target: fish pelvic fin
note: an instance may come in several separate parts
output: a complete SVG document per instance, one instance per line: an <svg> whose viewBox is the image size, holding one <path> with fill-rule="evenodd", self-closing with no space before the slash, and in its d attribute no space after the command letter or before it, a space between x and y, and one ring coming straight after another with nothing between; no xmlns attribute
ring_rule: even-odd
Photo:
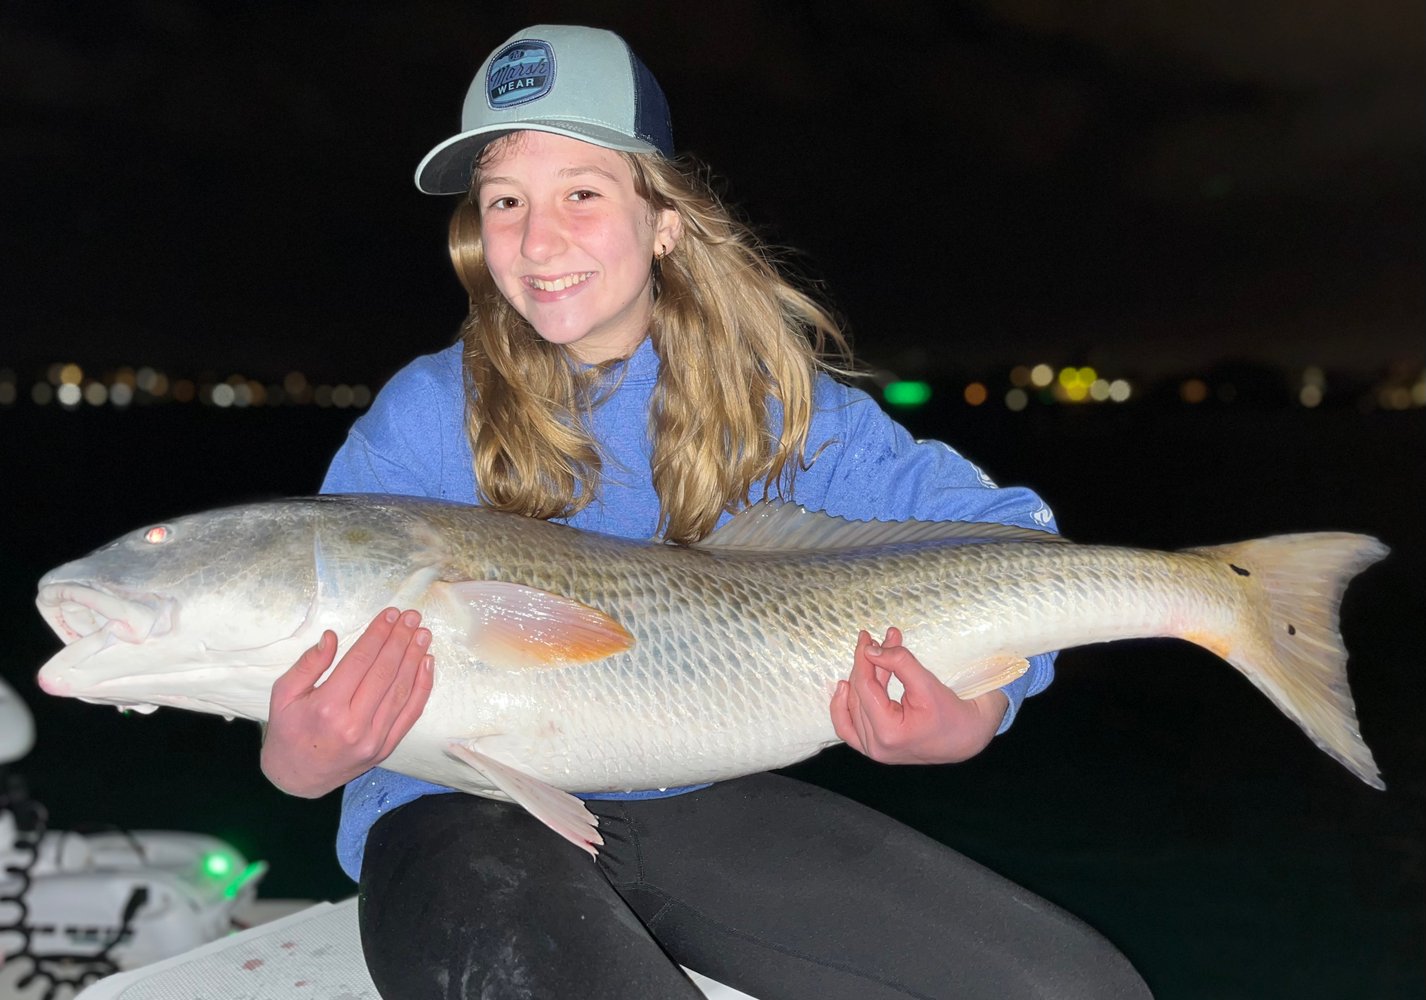
<svg viewBox="0 0 1426 1000"><path fill-rule="evenodd" d="M466 741L453 740L447 744L447 753L477 770L502 792L559 835L596 858L600 847L604 841L597 830L598 820L580 799L543 781L471 748Z"/></svg>
<svg viewBox="0 0 1426 1000"><path fill-rule="evenodd" d="M1359 573L1385 556L1390 549L1372 537L1349 533L1305 533L1188 550L1220 562L1252 593L1253 612L1243 616L1224 649L1200 642L1229 661L1303 729L1318 747L1374 789L1385 789L1372 754L1362 738L1346 673L1347 653L1339 629L1340 604L1348 583Z"/></svg>
<svg viewBox="0 0 1426 1000"><path fill-rule="evenodd" d="M570 597L510 582L467 580L454 583L436 583L431 586L432 597L444 603L450 620L463 630L466 644L483 661L510 668L564 667L599 660L631 648L634 638L619 622L603 612Z"/></svg>
<svg viewBox="0 0 1426 1000"><path fill-rule="evenodd" d="M959 699L968 700L998 689L1017 679L1029 669L1029 661L1023 657L1005 655L986 659L958 670L950 685Z"/></svg>

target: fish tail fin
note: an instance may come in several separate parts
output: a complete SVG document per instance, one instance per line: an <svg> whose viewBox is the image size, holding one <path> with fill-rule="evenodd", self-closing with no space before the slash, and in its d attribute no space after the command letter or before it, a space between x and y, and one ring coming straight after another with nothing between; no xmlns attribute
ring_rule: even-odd
<svg viewBox="0 0 1426 1000"><path fill-rule="evenodd" d="M1373 537L1349 533L1310 533L1270 537L1235 544L1193 549L1196 553L1228 564L1246 586L1257 592L1250 614L1243 616L1226 658L1300 726L1317 746L1370 786L1384 788L1371 752L1361 737L1345 669L1348 656L1339 629L1339 606L1349 582L1360 572L1386 555L1389 549Z"/></svg>

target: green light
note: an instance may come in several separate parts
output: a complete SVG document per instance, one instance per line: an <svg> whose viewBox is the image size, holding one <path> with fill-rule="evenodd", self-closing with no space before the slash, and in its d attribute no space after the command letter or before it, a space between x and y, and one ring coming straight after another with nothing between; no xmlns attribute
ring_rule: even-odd
<svg viewBox="0 0 1426 1000"><path fill-rule="evenodd" d="M212 852L205 855L202 862L203 871L210 877L218 878L225 877L233 871L233 860L230 855L219 852Z"/></svg>
<svg viewBox="0 0 1426 1000"><path fill-rule="evenodd" d="M244 870L224 891L225 898L235 898L241 889L254 879L266 873L267 867L266 863L261 861L250 862Z"/></svg>
<svg viewBox="0 0 1426 1000"><path fill-rule="evenodd" d="M883 388L884 398L888 404L897 407L909 408L923 406L931 397L931 388L929 384L923 381L908 381L892 381Z"/></svg>

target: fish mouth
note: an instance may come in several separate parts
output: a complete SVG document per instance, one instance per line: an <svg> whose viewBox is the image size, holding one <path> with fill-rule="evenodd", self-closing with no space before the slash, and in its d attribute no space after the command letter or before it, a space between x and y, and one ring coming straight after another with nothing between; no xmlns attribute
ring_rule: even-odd
<svg viewBox="0 0 1426 1000"><path fill-rule="evenodd" d="M68 645L104 630L122 642L138 643L173 630L175 601L152 594L130 595L97 588L78 582L63 581L43 584L35 600L39 611L58 636Z"/></svg>
<svg viewBox="0 0 1426 1000"><path fill-rule="evenodd" d="M41 668L37 680L42 690L58 696L77 697L85 701L117 705L121 709L149 713L157 707L149 703L99 695L107 681L98 677L84 683L79 676L80 667L102 650L118 642L136 645L173 631L176 602L153 594L131 595L100 589L76 581L42 582L36 600L38 611L66 646Z"/></svg>

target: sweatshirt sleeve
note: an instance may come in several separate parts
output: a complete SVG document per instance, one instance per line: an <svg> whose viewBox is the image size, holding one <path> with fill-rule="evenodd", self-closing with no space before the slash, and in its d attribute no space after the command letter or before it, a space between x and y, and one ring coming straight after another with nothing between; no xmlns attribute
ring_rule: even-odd
<svg viewBox="0 0 1426 1000"><path fill-rule="evenodd" d="M795 482L797 500L852 519L911 519L998 523L1051 531L1056 530L1052 511L1033 491L1022 487L998 487L979 467L940 441L918 440L889 416L864 392L824 380L819 387L819 417L809 437L810 466ZM1002 689L1010 703L998 732L1004 732L1012 723L1024 698L1042 691L1053 679L1055 653L1032 656L1027 672Z"/></svg>
<svg viewBox="0 0 1426 1000"><path fill-rule="evenodd" d="M420 357L395 374L379 392L368 411L355 421L330 464L320 490L324 493L382 493L474 501L474 484L469 445L465 440L463 378L459 366L459 354L449 349L438 354Z"/></svg>

